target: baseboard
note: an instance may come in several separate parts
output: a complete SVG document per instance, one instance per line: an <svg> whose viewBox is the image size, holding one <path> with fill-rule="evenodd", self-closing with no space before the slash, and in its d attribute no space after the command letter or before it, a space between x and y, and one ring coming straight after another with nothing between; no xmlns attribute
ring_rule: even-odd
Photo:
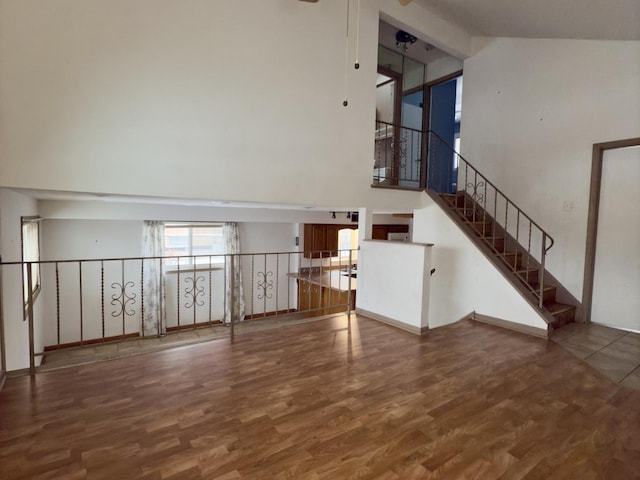
<svg viewBox="0 0 640 480"><path fill-rule="evenodd" d="M361 315L386 324L403 330L417 335L423 335L427 333L429 329L428 327L419 327L407 324L385 316L378 314L359 308L356 309L356 314Z"/></svg>
<svg viewBox="0 0 640 480"><path fill-rule="evenodd" d="M4 371L0 371L0 391L2 390L6 381L7 377L7 373Z"/></svg>
<svg viewBox="0 0 640 480"><path fill-rule="evenodd" d="M510 321L473 312L471 318L476 321L522 333L537 337L539 338L548 339L549 334L547 329L540 328L522 324Z"/></svg>

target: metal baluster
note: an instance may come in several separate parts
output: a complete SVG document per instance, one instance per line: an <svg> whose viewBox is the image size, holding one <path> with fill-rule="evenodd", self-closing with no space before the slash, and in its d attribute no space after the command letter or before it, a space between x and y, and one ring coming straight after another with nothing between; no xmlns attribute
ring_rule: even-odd
<svg viewBox="0 0 640 480"><path fill-rule="evenodd" d="M124 263L124 259L122 259L121 262L121 277L122 283L123 301L124 303L125 297L125 289L126 287L125 282ZM122 335L124 338L125 334L125 323L126 315L125 310L126 310L124 305L123 303L122 314Z"/></svg>
<svg viewBox="0 0 640 480"><path fill-rule="evenodd" d="M102 340L105 341L105 319L104 296L104 261L101 260L100 264L101 266L101 314Z"/></svg>
<svg viewBox="0 0 640 480"><path fill-rule="evenodd" d="M230 267L231 275L229 276L231 296L230 297L230 317L229 319L231 331L230 336L232 341L234 340L234 336L235 312L235 298L234 294L235 278L234 266L235 262L235 254L230 254Z"/></svg>
<svg viewBox="0 0 640 480"><path fill-rule="evenodd" d="M34 303L32 284L32 263L28 261L27 266L27 307L29 343L29 371L31 375L35 375L35 347L34 322L33 315L34 317L33 301ZM59 331L58 334L58 344L60 343L59 338Z"/></svg>
<svg viewBox="0 0 640 480"><path fill-rule="evenodd" d="M209 264L208 277L209 283L208 281L209 292L208 299L209 297L208 310L208 323L211 324L212 320L212 257L213 256L209 255Z"/></svg>
<svg viewBox="0 0 640 480"><path fill-rule="evenodd" d="M505 196L505 228L504 226L505 234L503 252L505 252L507 247L506 242L507 242L508 224L508 207L509 201L507 200Z"/></svg>
<svg viewBox="0 0 640 480"><path fill-rule="evenodd" d="M59 266L58 262L55 262L55 268L56 290L56 314L57 336L57 348L59 348L61 343L60 326L61 321L60 308L60 293L59 270ZM29 290L31 290L31 283L29 280L28 285Z"/></svg>
<svg viewBox="0 0 640 480"><path fill-rule="evenodd" d="M80 345L83 346L83 341L84 337L83 332L83 290L82 285L83 281L82 276L82 261L78 261L79 273L79 304L80 326Z"/></svg>
<svg viewBox="0 0 640 480"><path fill-rule="evenodd" d="M352 248L349 251L349 258L348 273L349 273L347 281L348 285L347 298L347 314L349 322L349 327L350 329L351 306L351 294L352 296L351 288L351 284L352 278L351 273L353 263L352 254Z"/></svg>
<svg viewBox="0 0 640 480"><path fill-rule="evenodd" d="M276 253L276 278L275 307L275 315L277 316L279 313L278 307L279 285L279 253Z"/></svg>
<svg viewBox="0 0 640 480"><path fill-rule="evenodd" d="M515 247L516 251L516 256L520 244L519 239L519 235L520 215L520 210L518 209L516 217L516 243ZM527 264L527 271L528 269L528 262ZM505 248L505 252L506 254L506 250Z"/></svg>
<svg viewBox="0 0 640 480"><path fill-rule="evenodd" d="M474 188L472 199L472 220L474 223L477 222L477 196L476 191L478 183L478 173L474 168L474 184L473 188Z"/></svg>
<svg viewBox="0 0 640 480"><path fill-rule="evenodd" d="M313 267L313 254L311 259L310 257L309 264L309 266L307 271L308 277L307 287L308 291L308 310L310 311L312 308L311 297L312 299L311 290L311 271Z"/></svg>
<svg viewBox="0 0 640 480"><path fill-rule="evenodd" d="M229 265L230 259L227 253L224 257L224 269L225 274L223 276L223 289L224 293L223 298L223 323L229 319L225 319L227 308L227 272L230 267Z"/></svg>
<svg viewBox="0 0 640 480"><path fill-rule="evenodd" d="M180 304L180 267L181 257L178 257L177 263L176 282L176 297L177 319L177 326L180 327L180 309L181 311Z"/></svg>
<svg viewBox="0 0 640 480"><path fill-rule="evenodd" d="M159 289L160 293L160 311L158 317L157 328L157 332L158 336L163 335L165 327L165 321L166 321L164 317L165 313L164 303L164 290L165 286L164 275L163 268L164 270L164 260L162 257L158 259L159 263L160 281Z"/></svg>
<svg viewBox="0 0 640 480"><path fill-rule="evenodd" d="M486 178L483 177L484 188L483 201L483 224L486 224L487 212L487 186L488 182Z"/></svg>
<svg viewBox="0 0 640 480"><path fill-rule="evenodd" d="M264 286L263 303L263 318L267 317L266 316L267 308L267 296L266 292L267 284L266 285L267 279L267 255L265 252L264 257L264 280L265 284Z"/></svg>
<svg viewBox="0 0 640 480"><path fill-rule="evenodd" d="M468 172L469 164L465 162L465 175L464 188L462 189L463 199L463 211L465 220L467 220L468 216L467 211L468 206L467 205L467 195L466 191L468 182ZM457 206L457 199L453 198L456 203L456 208Z"/></svg>
<svg viewBox="0 0 640 480"><path fill-rule="evenodd" d="M251 294L251 319L255 313L254 302L255 292L254 292L255 270L254 266L255 264L255 255L252 254L251 257L251 290L250 288ZM235 304L235 300L234 298L234 302Z"/></svg>
<svg viewBox="0 0 640 480"><path fill-rule="evenodd" d="M194 295L193 306L193 323L194 329L196 326L197 304L198 302L196 300L198 291L197 288L197 271L196 258L197 257L193 256L192 261L193 266L193 270L192 274Z"/></svg>
<svg viewBox="0 0 640 480"><path fill-rule="evenodd" d="M545 270L546 250L546 235L543 231L542 234L541 259L540 265L539 282L540 293L539 300L539 308L543 310L544 298L543 300L544 286L544 274Z"/></svg>
<svg viewBox="0 0 640 480"><path fill-rule="evenodd" d="M287 314L291 309L290 297L291 293L291 286L288 280L287 282ZM291 272L291 253L287 253L287 273L290 274Z"/></svg>
<svg viewBox="0 0 640 480"><path fill-rule="evenodd" d="M142 336L145 337L145 326L144 303L144 264L145 260L143 258L141 261L140 290L141 290L141 314Z"/></svg>
<svg viewBox="0 0 640 480"><path fill-rule="evenodd" d="M495 251L496 249L496 236L497 234L496 229L496 225L498 221L497 212L497 196L498 192L494 187L494 204L493 217L494 221L493 222L493 227L492 246Z"/></svg>
<svg viewBox="0 0 640 480"><path fill-rule="evenodd" d="M529 221L528 243L527 250L527 264L526 269L528 274L530 267L531 253L532 255L531 248L532 228L532 223L533 222Z"/></svg>

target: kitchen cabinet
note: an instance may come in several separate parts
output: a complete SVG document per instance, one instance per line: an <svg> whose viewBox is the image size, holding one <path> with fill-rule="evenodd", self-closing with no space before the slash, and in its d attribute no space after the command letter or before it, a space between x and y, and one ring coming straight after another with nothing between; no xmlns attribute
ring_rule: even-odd
<svg viewBox="0 0 640 480"><path fill-rule="evenodd" d="M357 224L346 225L340 224L304 224L304 257L309 258L332 257L337 256L338 246L338 231L345 228L357 229Z"/></svg>
<svg viewBox="0 0 640 480"><path fill-rule="evenodd" d="M318 309L322 306L323 298L322 286L302 280L298 280L298 311L305 311Z"/></svg>
<svg viewBox="0 0 640 480"><path fill-rule="evenodd" d="M311 258L332 257L337 256L338 246L338 234L339 230L347 228L352 229L358 229L358 224L304 224L304 258ZM372 226L372 239L377 240L388 240L388 233L409 233L409 225L403 224L393 224L387 225L381 224L377 224Z"/></svg>
<svg viewBox="0 0 640 480"><path fill-rule="evenodd" d="M306 315L311 317L343 312L347 311L347 305L350 300L352 310L355 310L355 300L356 292L354 288L351 292L351 299L349 299L349 293L347 289L342 290L323 284L318 279L308 280L297 278L298 286L298 312L307 312ZM345 289L347 285L345 282Z"/></svg>
<svg viewBox="0 0 640 480"><path fill-rule="evenodd" d="M372 230L372 239L377 240L387 240L389 233L409 233L409 225L403 224L395 225L397 224L386 225L382 225L373 225Z"/></svg>

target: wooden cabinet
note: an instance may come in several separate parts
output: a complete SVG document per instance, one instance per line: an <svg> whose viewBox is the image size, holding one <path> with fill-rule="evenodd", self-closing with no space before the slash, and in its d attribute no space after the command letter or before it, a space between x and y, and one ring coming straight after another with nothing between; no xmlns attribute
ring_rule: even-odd
<svg viewBox="0 0 640 480"><path fill-rule="evenodd" d="M393 224L391 225L373 225L372 230L372 239L377 240L387 240L389 233L409 233L409 226L405 224L406 225L397 225Z"/></svg>
<svg viewBox="0 0 640 480"><path fill-rule="evenodd" d="M343 312L347 311L347 305L349 301L349 292L338 290L300 279L298 279L298 312L307 312L307 315L311 317ZM351 309L355 311L355 298L356 294L355 290L351 292Z"/></svg>
<svg viewBox="0 0 640 480"><path fill-rule="evenodd" d="M298 311L304 311L313 310L322 307L322 300L323 302L322 293L322 286L301 280L298 280Z"/></svg>
<svg viewBox="0 0 640 480"><path fill-rule="evenodd" d="M304 224L304 254L305 258L316 258L337 256L338 246L338 234L339 230L347 228L352 229L358 229L358 224ZM372 239L377 240L387 240L389 233L409 233L409 226L400 224L384 225L377 224L372 226Z"/></svg>
<svg viewBox="0 0 640 480"><path fill-rule="evenodd" d="M304 224L304 254L305 258L316 258L337 256L338 246L338 231L345 228L357 229L357 224L346 225L338 224Z"/></svg>

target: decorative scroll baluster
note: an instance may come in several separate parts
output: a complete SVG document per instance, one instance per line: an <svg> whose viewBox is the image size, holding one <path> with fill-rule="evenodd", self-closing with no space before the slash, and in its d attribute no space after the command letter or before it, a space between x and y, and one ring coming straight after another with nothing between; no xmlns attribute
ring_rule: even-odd
<svg viewBox="0 0 640 480"><path fill-rule="evenodd" d="M188 299L183 306L188 309L194 308L194 324L195 322L195 306L203 306L205 301L199 297L204 297L204 287L200 286L198 282L204 281L205 277L201 275L195 276L185 278L185 283L189 284L190 283L192 287L185 287L184 297Z"/></svg>
<svg viewBox="0 0 640 480"><path fill-rule="evenodd" d="M265 272L258 272L257 274L258 280L257 284L258 298L260 300L264 300L264 307L266 312L266 299L271 299L273 296L272 292L274 281L270 279L273 275L273 271L269 271Z"/></svg>
<svg viewBox="0 0 640 480"><path fill-rule="evenodd" d="M135 310L130 306L136 303L136 294L128 291L129 287L134 289L135 285L133 281L128 281L124 282L124 273L123 276L123 283L112 282L111 288L115 290L111 297L111 305L117 308L110 313L113 318L122 317L122 336L126 334L125 324L126 318L135 315Z"/></svg>

